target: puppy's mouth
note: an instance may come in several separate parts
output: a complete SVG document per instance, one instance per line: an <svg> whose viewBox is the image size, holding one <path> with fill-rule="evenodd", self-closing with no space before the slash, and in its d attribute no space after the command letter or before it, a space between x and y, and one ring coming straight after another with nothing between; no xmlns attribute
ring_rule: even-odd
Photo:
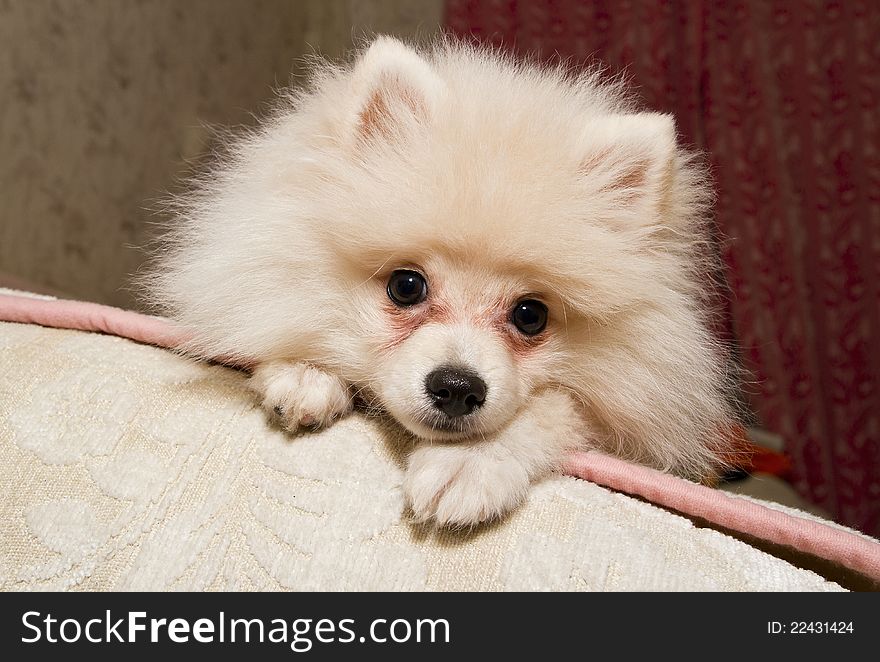
<svg viewBox="0 0 880 662"><path fill-rule="evenodd" d="M468 415L452 418L441 411L430 401L425 402L415 411L390 407L372 392L362 389L357 397L357 404L366 414L374 416L389 416L398 424L417 437L428 440L445 440L450 441L470 436L484 431L484 421L480 421L479 409Z"/></svg>
<svg viewBox="0 0 880 662"><path fill-rule="evenodd" d="M451 418L442 412L438 411L428 411L422 413L416 420L420 427L427 429L428 433L421 436L431 436L443 438L452 438L470 435L478 429L478 415L474 413L468 415Z"/></svg>

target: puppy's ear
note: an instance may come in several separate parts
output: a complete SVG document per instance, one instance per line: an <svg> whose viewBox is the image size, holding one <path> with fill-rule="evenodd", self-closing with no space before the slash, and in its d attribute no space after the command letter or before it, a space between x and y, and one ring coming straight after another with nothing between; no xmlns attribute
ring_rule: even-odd
<svg viewBox="0 0 880 662"><path fill-rule="evenodd" d="M433 69L431 64L414 50L394 38L384 36L376 39L356 62L350 80L353 104L348 120L348 129L357 141L392 140L406 134L407 130L417 125L429 122L434 111L435 101L442 88L442 82Z"/></svg>
<svg viewBox="0 0 880 662"><path fill-rule="evenodd" d="M621 204L633 206L648 205L656 210L663 205L674 174L676 159L676 135L674 121L671 115L655 113L639 113L605 116L593 119L585 129L586 153L580 165L581 174L591 185L591 189L607 194Z"/></svg>

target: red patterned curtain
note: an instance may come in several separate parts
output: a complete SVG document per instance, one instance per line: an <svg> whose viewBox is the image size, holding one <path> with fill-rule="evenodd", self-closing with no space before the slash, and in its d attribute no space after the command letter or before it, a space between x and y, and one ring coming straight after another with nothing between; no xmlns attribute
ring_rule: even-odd
<svg viewBox="0 0 880 662"><path fill-rule="evenodd" d="M718 192L717 223L725 240L722 250L733 295L728 315L745 363L755 378L751 402L763 426L783 436L793 463L792 483L802 494L847 524L880 536L880 168L880 1L826 1L592 0L447 0L446 22L450 31L547 59L562 58L578 65L599 58L614 72L627 72L647 106L674 114L684 138L711 155Z"/></svg>

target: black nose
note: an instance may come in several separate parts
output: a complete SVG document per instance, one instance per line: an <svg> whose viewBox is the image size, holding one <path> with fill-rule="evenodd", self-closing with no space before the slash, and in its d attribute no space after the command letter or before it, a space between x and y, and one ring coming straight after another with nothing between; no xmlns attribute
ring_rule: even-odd
<svg viewBox="0 0 880 662"><path fill-rule="evenodd" d="M451 418L462 416L468 414L484 403L487 390L485 382L476 374L459 368L445 366L435 370L428 375L425 382L428 393L434 399L434 404Z"/></svg>

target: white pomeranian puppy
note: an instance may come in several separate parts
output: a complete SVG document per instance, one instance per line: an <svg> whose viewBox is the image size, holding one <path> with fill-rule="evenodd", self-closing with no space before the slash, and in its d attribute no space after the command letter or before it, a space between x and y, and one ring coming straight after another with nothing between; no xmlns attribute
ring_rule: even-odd
<svg viewBox="0 0 880 662"><path fill-rule="evenodd" d="M222 356L255 365L251 381L261 403L289 428L326 426L352 410L354 398L387 412L417 440L408 459L405 492L416 519L465 527L498 517L521 503L531 483L560 468L568 451L590 447L692 478L704 478L717 462L730 416L725 396L728 381L720 349L708 331L700 299L710 273L701 246L710 195L692 156L678 148L671 116L635 111L618 86L600 83L595 73L578 75L516 62L500 54L444 40L420 52L384 36L359 53L351 66L319 65L309 89L289 91L269 120L232 143L228 156L183 199L149 285L151 297L195 337L187 349L205 356Z"/></svg>

